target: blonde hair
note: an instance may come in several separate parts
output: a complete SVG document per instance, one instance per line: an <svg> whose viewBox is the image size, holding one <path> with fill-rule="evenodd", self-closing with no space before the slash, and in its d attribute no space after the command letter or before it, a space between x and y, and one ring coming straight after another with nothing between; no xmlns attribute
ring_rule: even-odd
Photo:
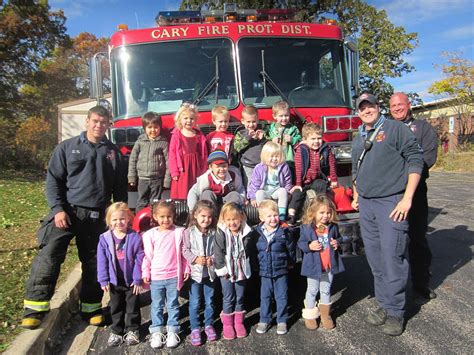
<svg viewBox="0 0 474 355"><path fill-rule="evenodd" d="M280 100L282 101L275 102L272 107L272 111L273 117L281 111L289 111L289 105L286 101Z"/></svg>
<svg viewBox="0 0 474 355"><path fill-rule="evenodd" d="M198 115L198 111L196 106L192 104L184 103L183 103L176 113L174 119L176 129L177 127L180 131L183 127L181 121L181 117L183 114L187 114L190 116L194 116L197 121Z"/></svg>
<svg viewBox="0 0 474 355"><path fill-rule="evenodd" d="M224 116L228 119L230 118L230 114L227 108L228 107L226 107L222 105L215 105L212 110L211 112L212 114L212 121L216 120L219 116Z"/></svg>
<svg viewBox="0 0 474 355"><path fill-rule="evenodd" d="M261 218L264 210L270 210L274 212L279 213L279 211L277 203L275 201L269 199L261 201L258 207L259 217Z"/></svg>
<svg viewBox="0 0 474 355"><path fill-rule="evenodd" d="M256 107L252 105L249 105L244 107L241 113L241 117L243 118L243 114L246 114L250 116L256 116L258 122L258 111Z"/></svg>
<svg viewBox="0 0 474 355"><path fill-rule="evenodd" d="M271 155L277 153L278 153L279 157L279 164L281 164L285 159L284 153L281 145L277 143L270 141L266 142L262 148L262 150L260 156L261 160L263 164L268 165L268 161Z"/></svg>
<svg viewBox="0 0 474 355"><path fill-rule="evenodd" d="M332 200L328 198L325 194L318 194L311 202L304 214L302 222L305 224L310 224L317 225L317 213L321 206L327 206L331 212L331 216L329 222L332 223L337 223L338 221L337 215L336 208Z"/></svg>
<svg viewBox="0 0 474 355"><path fill-rule="evenodd" d="M110 227L111 218L113 213L116 212L121 212L119 211L125 212L129 220L129 225L133 220L134 216L132 212L129 208L126 202L116 202L109 206L106 210L105 221L108 227L109 225Z"/></svg>
<svg viewBox="0 0 474 355"><path fill-rule="evenodd" d="M309 122L304 125L302 129L302 134L303 138L307 138L312 134L318 134L322 135L323 133L321 126L315 123Z"/></svg>
<svg viewBox="0 0 474 355"><path fill-rule="evenodd" d="M246 223L247 219L247 217L244 211L244 209L241 205L234 202L225 203L220 212L218 223L224 223L225 216L229 214L231 214L239 216L241 220L241 226Z"/></svg>

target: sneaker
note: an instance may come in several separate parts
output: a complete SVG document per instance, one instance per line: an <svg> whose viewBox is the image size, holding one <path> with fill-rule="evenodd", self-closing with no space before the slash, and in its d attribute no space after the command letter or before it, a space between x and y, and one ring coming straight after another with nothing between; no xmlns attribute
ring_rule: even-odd
<svg viewBox="0 0 474 355"><path fill-rule="evenodd" d="M402 334L404 329L403 330L404 321L403 317L397 317L388 315L385 322L381 329L383 333L392 336L398 336Z"/></svg>
<svg viewBox="0 0 474 355"><path fill-rule="evenodd" d="M205 327L205 333L209 342L212 342L217 340L217 334L213 326L211 325Z"/></svg>
<svg viewBox="0 0 474 355"><path fill-rule="evenodd" d="M125 334L124 339L124 341L127 346L135 345L139 344L139 332L137 331L129 331Z"/></svg>
<svg viewBox="0 0 474 355"><path fill-rule="evenodd" d="M26 329L37 329L41 324L43 319L46 314L46 312L36 312L38 313L25 314L21 322L21 327L25 328Z"/></svg>
<svg viewBox="0 0 474 355"><path fill-rule="evenodd" d="M191 337L191 344L194 346L198 346L202 345L201 330L199 329L195 329L191 331L190 339Z"/></svg>
<svg viewBox="0 0 474 355"><path fill-rule="evenodd" d="M163 333L159 332L154 332L156 333L152 333L150 339L150 346L154 349L159 349L163 347L167 340L165 335Z"/></svg>
<svg viewBox="0 0 474 355"><path fill-rule="evenodd" d="M122 344L123 340L122 336L121 336L117 334L111 333L108 339L107 344L110 347L116 347Z"/></svg>
<svg viewBox="0 0 474 355"><path fill-rule="evenodd" d="M374 326L378 326L382 325L386 322L387 316L387 312L382 308L380 307L374 310L373 310L368 314L366 318L366 322Z"/></svg>
<svg viewBox="0 0 474 355"><path fill-rule="evenodd" d="M180 338L176 332L172 331L168 331L166 342L167 349L168 348L174 348L178 346L180 342Z"/></svg>
<svg viewBox="0 0 474 355"><path fill-rule="evenodd" d="M317 197L317 195L316 191L312 190L313 189L308 189L306 192L306 196L309 201L309 202Z"/></svg>
<svg viewBox="0 0 474 355"><path fill-rule="evenodd" d="M279 335L283 335L287 333L288 332L287 328L287 324L285 323L278 323L277 326L277 334Z"/></svg>
<svg viewBox="0 0 474 355"><path fill-rule="evenodd" d="M263 323L259 322L257 326L256 331L259 334L263 334L267 332L270 328L270 324L268 323Z"/></svg>

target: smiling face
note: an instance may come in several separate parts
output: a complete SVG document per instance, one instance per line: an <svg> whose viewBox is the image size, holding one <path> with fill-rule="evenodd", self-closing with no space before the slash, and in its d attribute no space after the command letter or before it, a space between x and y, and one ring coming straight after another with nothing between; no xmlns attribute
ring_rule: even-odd
<svg viewBox="0 0 474 355"><path fill-rule="evenodd" d="M108 118L100 116L96 113L92 113L89 118L86 119L86 135L88 140L93 143L99 143L103 139L108 128L109 128L110 122Z"/></svg>
<svg viewBox="0 0 474 355"><path fill-rule="evenodd" d="M332 213L331 209L327 206L325 205L321 205L318 209L316 213L316 221L318 225L321 224L322 224L326 225L330 223L331 219Z"/></svg>
<svg viewBox="0 0 474 355"><path fill-rule="evenodd" d="M128 214L124 211L119 211L116 211L111 214L110 219L109 226L111 230L115 232L126 233L130 220Z"/></svg>
<svg viewBox="0 0 474 355"><path fill-rule="evenodd" d="M173 227L174 223L173 224L174 214L172 208L162 207L157 209L153 215L153 217L158 224L159 226L159 231L171 229Z"/></svg>
<svg viewBox="0 0 474 355"><path fill-rule="evenodd" d="M252 131L257 130L258 118L256 115L251 115L246 113L242 113L242 123L247 130Z"/></svg>
<svg viewBox="0 0 474 355"><path fill-rule="evenodd" d="M290 115L289 110L285 110L280 110L276 112L273 116L274 118L280 125L285 126L289 123L290 117Z"/></svg>
<svg viewBox="0 0 474 355"><path fill-rule="evenodd" d="M279 166L281 160L281 156L280 152L273 152L275 153L271 153L268 157L266 163L270 168L275 169Z"/></svg>
<svg viewBox="0 0 474 355"><path fill-rule="evenodd" d="M399 93L398 94L394 94L390 99L390 112L392 117L396 120L402 121L406 119L411 108L411 105L408 98L405 94Z"/></svg>
<svg viewBox="0 0 474 355"><path fill-rule="evenodd" d="M272 208L264 208L259 211L259 217L261 221L262 222L263 222L267 230L274 230L278 225L280 220L279 217L278 211L276 211Z"/></svg>
<svg viewBox="0 0 474 355"><path fill-rule="evenodd" d="M229 212L225 214L223 219L226 226L234 235L238 234L240 230L241 226L242 220L241 216L237 213L236 213Z"/></svg>
<svg viewBox="0 0 474 355"><path fill-rule="evenodd" d="M321 146L323 142L322 135L318 133L311 133L306 137L304 138L302 142L308 146L311 150L318 150Z"/></svg>
<svg viewBox="0 0 474 355"><path fill-rule="evenodd" d="M157 124L151 123L146 126L145 131L146 135L151 139L156 139L160 134L160 126Z"/></svg>
<svg viewBox="0 0 474 355"><path fill-rule="evenodd" d="M183 111L183 112L180 117L180 122L182 129L191 130L194 128L196 120L196 115L190 111Z"/></svg>
<svg viewBox="0 0 474 355"><path fill-rule="evenodd" d="M227 115L216 115L215 119L214 117L213 120L213 124L215 125L217 133L218 132L226 132L228 128L229 124L229 116Z"/></svg>
<svg viewBox="0 0 474 355"><path fill-rule="evenodd" d="M368 129L372 129L374 125L377 121L380 115L380 110L378 105L370 103L369 101L363 101L359 106L358 111L358 115L362 121L367 127Z"/></svg>
<svg viewBox="0 0 474 355"><path fill-rule="evenodd" d="M209 166L213 175L217 177L217 178L221 180L225 180L225 177L228 170L228 163L226 162L221 162L217 164L215 163L211 163Z"/></svg>

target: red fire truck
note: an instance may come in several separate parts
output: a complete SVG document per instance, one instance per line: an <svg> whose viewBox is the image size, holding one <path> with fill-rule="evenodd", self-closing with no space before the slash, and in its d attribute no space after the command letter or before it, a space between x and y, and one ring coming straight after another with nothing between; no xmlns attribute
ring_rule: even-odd
<svg viewBox="0 0 474 355"><path fill-rule="evenodd" d="M339 180L345 188L351 186L351 169L350 154L352 133L361 122L353 115L353 98L358 89L358 53L355 43L344 39L341 29L332 21L323 24L294 22L294 11L282 9L260 10L240 10L233 4L225 4L224 10L169 12L160 12L157 17L157 27L130 31L124 24L111 36L109 50L114 124L111 130L111 138L125 154L129 154L136 139L142 132L141 117L145 112L154 111L161 114L166 128L173 127L173 116L183 102L198 104L199 114L198 124L205 134L212 130L211 109L216 103L228 107L231 115L230 130L234 131L240 124L239 119L244 105L253 105L259 109L259 118L263 122L272 120L272 104L283 99L290 103L293 120L300 126L305 122L316 122L324 127L324 140L332 146L336 155ZM100 60L98 55L91 63L93 97L101 98ZM337 205L344 224L350 229L357 217L345 200ZM348 230L346 234L355 233Z"/></svg>

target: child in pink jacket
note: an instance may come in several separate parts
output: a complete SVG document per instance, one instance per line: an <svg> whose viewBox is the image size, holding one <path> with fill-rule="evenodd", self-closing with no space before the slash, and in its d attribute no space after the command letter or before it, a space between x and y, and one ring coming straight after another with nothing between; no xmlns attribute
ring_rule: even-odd
<svg viewBox="0 0 474 355"><path fill-rule="evenodd" d="M174 226L175 209L172 202L162 201L153 205L152 210L153 220L159 225L143 234L143 242L145 255L142 265L142 278L145 283L151 283L151 317L152 323L149 329L151 335L150 344L153 349L160 349L165 343L168 348L175 348L180 344L179 331L179 311L178 292L189 277L190 269L181 252L184 228ZM164 312L165 300L168 314L166 337L164 333Z"/></svg>

